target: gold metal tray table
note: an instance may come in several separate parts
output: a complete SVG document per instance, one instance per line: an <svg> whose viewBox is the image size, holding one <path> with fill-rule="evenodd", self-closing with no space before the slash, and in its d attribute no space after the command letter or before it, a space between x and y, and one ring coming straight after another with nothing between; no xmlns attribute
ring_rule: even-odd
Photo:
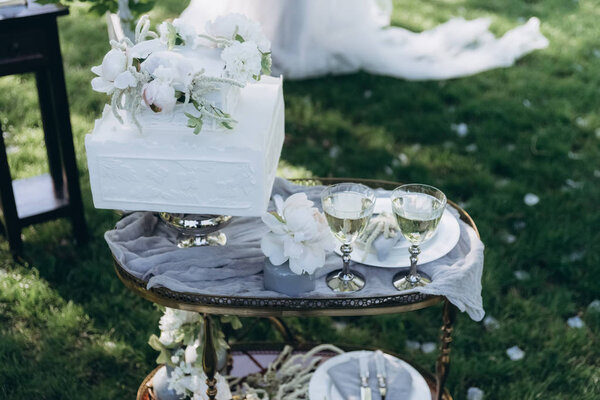
<svg viewBox="0 0 600 400"><path fill-rule="evenodd" d="M216 358L211 326L211 315L234 315L244 317L269 317L285 334L290 332L280 317L291 316L305 317L318 316L362 316L401 313L425 308L443 302L442 317L442 327L440 351L436 364L435 376L430 374L413 364L424 376L432 389L432 399L443 400L450 400L451 396L444 387L447 378L450 360L449 356L456 311L454 306L442 296L433 296L416 293L387 296L363 297L339 297L333 294L329 297L317 298L300 298L220 296L178 292L162 287L147 289L147 282L130 274L117 260L113 258L117 277L131 290L148 300L163 306L202 313L205 321L205 342L203 358L203 369L207 376L207 394L210 400L216 399ZM391 190L400 185L398 182L350 178L312 178L308 179L293 179L294 183L308 186L327 185L343 182L358 182L371 187ZM447 201L449 205L457 210L461 220L470 226L479 234L472 218L461 208L451 201ZM143 382L138 393L138 399L150 399L149 383L156 369ZM233 362L242 360L234 348ZM245 348L246 353L261 350Z"/></svg>

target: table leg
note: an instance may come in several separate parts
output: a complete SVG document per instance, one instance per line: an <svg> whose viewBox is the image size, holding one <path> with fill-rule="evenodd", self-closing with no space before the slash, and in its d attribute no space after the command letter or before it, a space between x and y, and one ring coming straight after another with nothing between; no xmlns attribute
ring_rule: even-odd
<svg viewBox="0 0 600 400"><path fill-rule="evenodd" d="M53 56L49 61L49 71L52 77L51 82L51 89L59 139L69 201L70 215L73 227L74 235L78 243L85 243L88 238L79 181L79 175L74 147L65 79L56 20L54 20L52 26L52 31L48 38L48 45Z"/></svg>
<svg viewBox="0 0 600 400"><path fill-rule="evenodd" d="M58 136L56 116L54 110L51 86L49 72L45 69L36 72L36 82L41 113L50 174L52 178L56 198L64 198L63 173L63 169L60 151L60 142Z"/></svg>
<svg viewBox="0 0 600 400"><path fill-rule="evenodd" d="M298 338L285 322L281 318L277 317L267 317L271 322L280 333L283 336L285 343L294 346L300 342L299 338Z"/></svg>
<svg viewBox="0 0 600 400"><path fill-rule="evenodd" d="M5 227L5 231L13 258L17 259L22 254L21 226L18 214L13 188L11 175L1 126L0 129L0 202L3 212Z"/></svg>
<svg viewBox="0 0 600 400"><path fill-rule="evenodd" d="M440 354L436 363L436 372L437 394L436 396L437 400L443 400L444 389L449 370L450 356L450 345L452 341L452 333L456 315L456 308L447 300L445 300L443 308L443 324L442 328Z"/></svg>
<svg viewBox="0 0 600 400"><path fill-rule="evenodd" d="M212 319L209 314L204 314L204 341L202 365L203 365L203 370L206 375L207 393L209 400L215 400L217 393L216 381L217 357L213 335Z"/></svg>

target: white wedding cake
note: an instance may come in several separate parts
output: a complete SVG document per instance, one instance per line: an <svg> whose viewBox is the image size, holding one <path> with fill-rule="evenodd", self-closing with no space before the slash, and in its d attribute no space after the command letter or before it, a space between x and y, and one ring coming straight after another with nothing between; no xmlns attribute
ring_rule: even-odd
<svg viewBox="0 0 600 400"><path fill-rule="evenodd" d="M245 216L258 216L266 211L284 138L284 109L282 79L261 75L270 69L270 47L257 24L235 13L208 24L206 34L197 34L194 29L177 20L159 25L158 34L150 31L147 18L142 18L136 29L136 42L111 43L113 48L105 57L102 64L92 70L99 76L92 81L93 89L109 94L112 98L111 105L106 105L102 117L96 121L93 131L85 140L93 199L97 208L194 214Z"/></svg>

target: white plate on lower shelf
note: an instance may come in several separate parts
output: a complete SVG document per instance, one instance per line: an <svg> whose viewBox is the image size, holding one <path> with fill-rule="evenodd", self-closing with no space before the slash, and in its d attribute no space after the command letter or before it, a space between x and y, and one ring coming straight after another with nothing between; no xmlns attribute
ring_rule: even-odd
<svg viewBox="0 0 600 400"><path fill-rule="evenodd" d="M354 358L373 354L373 351L352 351L331 358L320 365L314 373L309 383L309 400L345 400L332 382L328 373L329 368L330 368ZM405 369L412 377L412 390L409 396L402 400L422 400L431 398L431 393L426 381L420 373L408 363L398 358L388 354L383 354L387 359L395 364L399 368ZM358 369L355 373L359 374ZM388 394L388 398L392 399ZM376 391L376 388L371 389Z"/></svg>
<svg viewBox="0 0 600 400"><path fill-rule="evenodd" d="M418 264L424 264L439 259L448 253L455 247L459 240L460 236L460 227L458 221L450 211L446 209L443 214L439 224L438 229L432 238L420 246L421 252L418 258ZM364 243L356 242L353 246L353 250L350 257L352 261L366 265L385 268L392 268L409 267L410 263L408 249L410 245L408 241L402 238L390 251L388 257L384 260L379 260L373 246L364 258ZM340 249L336 249L336 254L341 255Z"/></svg>

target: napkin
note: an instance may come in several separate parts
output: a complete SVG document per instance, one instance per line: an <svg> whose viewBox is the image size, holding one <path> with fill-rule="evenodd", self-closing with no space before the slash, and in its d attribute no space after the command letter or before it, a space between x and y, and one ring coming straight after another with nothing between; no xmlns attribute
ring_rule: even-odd
<svg viewBox="0 0 600 400"><path fill-rule="evenodd" d="M345 362L329 368L328 373L334 385L343 398L349 400L360 400L360 389L361 385L360 376L359 362L358 358L354 357ZM387 378L386 380L387 388L387 394L386 399L408 399L412 391L412 378L410 374L398 360L391 360L385 357ZM374 357L369 352L369 385L371 389L372 400L381 400L377 378L377 372Z"/></svg>

